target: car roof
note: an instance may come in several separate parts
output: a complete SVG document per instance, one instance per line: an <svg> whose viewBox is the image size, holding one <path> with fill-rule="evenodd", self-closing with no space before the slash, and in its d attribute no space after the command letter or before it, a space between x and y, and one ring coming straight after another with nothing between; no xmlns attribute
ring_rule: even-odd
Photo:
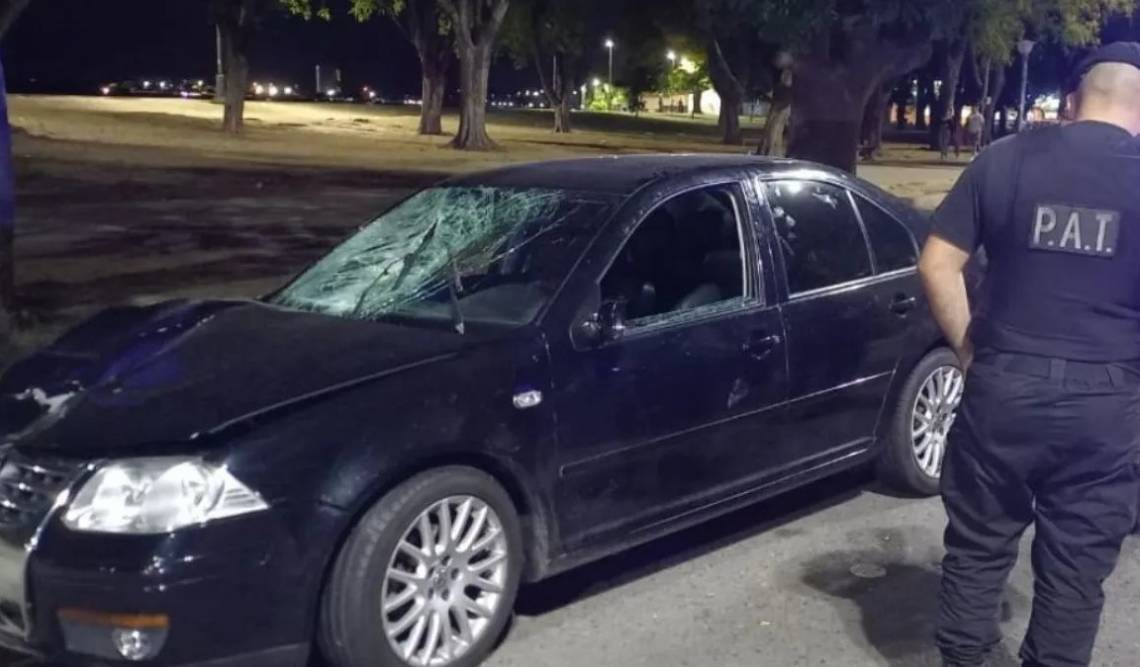
<svg viewBox="0 0 1140 667"><path fill-rule="evenodd" d="M566 190L628 196L656 181L678 176L697 176L701 174L738 169L749 169L774 173L797 168L808 168L842 180L850 178L846 174L830 168L802 161L736 154L666 154L662 155L642 155L614 156L572 159L517 165L459 177L450 181L449 185L537 188L554 188Z"/></svg>

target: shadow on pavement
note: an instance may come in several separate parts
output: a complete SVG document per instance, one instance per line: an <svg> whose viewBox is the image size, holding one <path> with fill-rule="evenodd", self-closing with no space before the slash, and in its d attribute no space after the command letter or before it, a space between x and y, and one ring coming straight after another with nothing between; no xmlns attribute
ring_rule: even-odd
<svg viewBox="0 0 1140 667"><path fill-rule="evenodd" d="M936 563L905 563L904 556L908 551L904 533L889 530L888 549L836 552L824 554L802 565L802 582L811 588L835 599L837 605L847 606L852 602L860 612L858 621L848 624L846 630L859 643L867 643L893 667L940 667L941 659L933 645L936 626L941 574ZM1001 620L1005 622L1026 612L1031 602L1018 591L1010 587L1006 591ZM1003 643L990 657L989 667L1016 667L1020 663ZM866 570L858 571L851 563L861 564Z"/></svg>
<svg viewBox="0 0 1140 667"><path fill-rule="evenodd" d="M870 471L856 470L830 478L632 549L592 564L586 565L545 581L522 587L515 611L522 616L538 616L551 612L578 600L602 593L770 530L777 529L802 517L848 501L866 491L872 480Z"/></svg>

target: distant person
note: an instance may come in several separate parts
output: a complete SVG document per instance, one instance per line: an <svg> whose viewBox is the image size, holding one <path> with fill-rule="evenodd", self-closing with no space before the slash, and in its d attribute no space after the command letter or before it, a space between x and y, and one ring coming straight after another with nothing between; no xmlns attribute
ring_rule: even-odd
<svg viewBox="0 0 1140 667"><path fill-rule="evenodd" d="M967 119L967 132L972 151L975 155L981 151L984 136L985 120L981 112L976 108Z"/></svg>
<svg viewBox="0 0 1140 667"><path fill-rule="evenodd" d="M1137 526L1140 494L1140 233L1140 150L1140 43L1117 43L1099 49L1079 66L1074 122L1041 127L998 141L969 166L937 212L919 267L932 312L967 373L963 401L950 435L940 483L947 520L937 640L946 667L979 667L1002 641L1000 622L1003 594L1025 530L1036 527L1031 558L1035 581L1032 613L1020 655L1023 667L1089 666L1105 600L1104 584L1116 566L1124 539ZM987 255L986 277L970 302L964 268L980 247Z"/></svg>

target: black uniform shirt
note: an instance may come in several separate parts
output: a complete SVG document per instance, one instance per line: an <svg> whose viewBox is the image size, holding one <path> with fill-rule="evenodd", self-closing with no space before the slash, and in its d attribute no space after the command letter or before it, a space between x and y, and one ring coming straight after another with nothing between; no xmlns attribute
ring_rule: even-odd
<svg viewBox="0 0 1140 667"><path fill-rule="evenodd" d="M977 295L970 339L977 348L1094 362L1140 360L1140 141L1119 127L1097 122L1082 122L1028 131L993 144L966 171L934 216L934 233L969 253L983 246L988 260L987 274Z"/></svg>

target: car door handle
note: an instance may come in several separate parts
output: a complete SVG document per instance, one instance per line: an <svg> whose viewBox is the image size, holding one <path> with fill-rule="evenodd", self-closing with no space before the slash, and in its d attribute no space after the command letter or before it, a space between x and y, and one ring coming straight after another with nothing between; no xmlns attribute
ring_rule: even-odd
<svg viewBox="0 0 1140 667"><path fill-rule="evenodd" d="M778 335L772 335L758 334L745 343L743 347L745 353L757 360L762 360L769 356L782 342L782 338Z"/></svg>
<svg viewBox="0 0 1140 667"><path fill-rule="evenodd" d="M892 312L900 315L904 315L914 310L918 302L916 297L903 295L897 295L890 306Z"/></svg>

